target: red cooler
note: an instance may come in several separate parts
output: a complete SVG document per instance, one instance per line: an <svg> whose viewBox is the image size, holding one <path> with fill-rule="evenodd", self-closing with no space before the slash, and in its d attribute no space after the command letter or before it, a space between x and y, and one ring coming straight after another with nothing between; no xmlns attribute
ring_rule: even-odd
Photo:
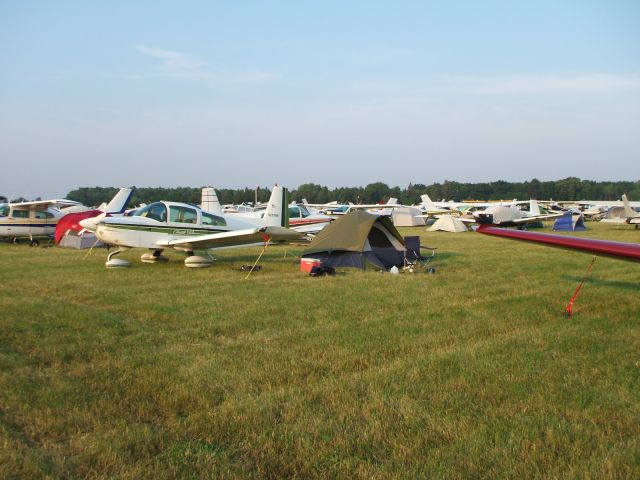
<svg viewBox="0 0 640 480"><path fill-rule="evenodd" d="M300 262L300 271L304 273L309 273L312 271L313 267L318 267L318 268L322 267L322 262L320 259L308 258L302 258Z"/></svg>

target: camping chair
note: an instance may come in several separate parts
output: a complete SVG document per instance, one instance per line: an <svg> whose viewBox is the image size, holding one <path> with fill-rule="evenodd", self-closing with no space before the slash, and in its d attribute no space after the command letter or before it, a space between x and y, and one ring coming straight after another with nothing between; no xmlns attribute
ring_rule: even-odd
<svg viewBox="0 0 640 480"><path fill-rule="evenodd" d="M415 272L419 267L430 273L435 273L435 268L427 266L435 256L437 247L420 246L420 236L408 236L404 238L405 247L404 260L404 270L411 272ZM423 256L420 249L431 250L431 254L427 256Z"/></svg>

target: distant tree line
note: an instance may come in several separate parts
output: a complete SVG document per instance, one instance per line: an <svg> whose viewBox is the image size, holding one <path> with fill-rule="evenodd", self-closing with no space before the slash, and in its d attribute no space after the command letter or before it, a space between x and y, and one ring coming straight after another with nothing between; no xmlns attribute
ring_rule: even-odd
<svg viewBox="0 0 640 480"><path fill-rule="evenodd" d="M541 200L579 200L583 199L618 200L624 192L633 200L640 200L640 181L624 181L598 182L571 177L560 180L552 181L542 181L535 179L523 182L508 182L500 180L487 183L463 183L446 180L442 183L424 184L409 184L406 188L390 187L382 182L371 183L363 187L338 187L333 189L313 183L303 184L291 190L291 199L299 201L304 198L311 203L325 203L335 200L339 202L370 203L386 202L390 197L398 198L399 202L405 204L419 203L421 195L427 193L434 201L443 199L456 201L473 200L493 200L526 199L533 198ZM151 188L141 188L133 187L135 191L130 204L135 205L161 200L166 200L196 204L200 203L201 187ZM271 194L268 187L233 189L216 188L221 204L251 202L266 202ZM78 201L86 205L96 206L112 198L118 189L114 187L82 187L68 193L67 198Z"/></svg>

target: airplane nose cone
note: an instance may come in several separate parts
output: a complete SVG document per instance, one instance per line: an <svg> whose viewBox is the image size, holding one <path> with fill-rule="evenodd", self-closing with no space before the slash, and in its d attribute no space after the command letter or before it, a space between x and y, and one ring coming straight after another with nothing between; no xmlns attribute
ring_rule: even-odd
<svg viewBox="0 0 640 480"><path fill-rule="evenodd" d="M91 231L95 231L97 228L98 223L104 219L106 215L104 213L95 217L87 218L80 221L79 224L84 228Z"/></svg>
<svg viewBox="0 0 640 480"><path fill-rule="evenodd" d="M89 218L87 219L81 220L79 223L83 228L91 231L95 231L96 227L96 225L95 218Z"/></svg>

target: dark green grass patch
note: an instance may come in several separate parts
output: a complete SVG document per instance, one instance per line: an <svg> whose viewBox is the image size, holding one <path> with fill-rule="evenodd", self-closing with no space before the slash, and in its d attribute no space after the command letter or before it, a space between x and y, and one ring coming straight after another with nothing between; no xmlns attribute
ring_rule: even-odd
<svg viewBox="0 0 640 480"><path fill-rule="evenodd" d="M403 233L421 235L424 243L438 246L435 276L424 273L393 276L372 271L345 270L334 277L312 278L299 272L295 259L302 249L271 247L260 262L264 269L247 279L239 267L255 262L259 248L222 251L211 269L189 270L182 265L183 257L170 251L168 264L140 264L140 250L120 254L134 263L133 268L115 271L104 269L105 251L87 252L0 244L0 478L628 478L640 477L640 265L609 259L598 259L569 319L562 313L591 260L591 256L470 233L458 234L432 233L416 227ZM590 223L581 236L638 242L637 230Z"/></svg>

